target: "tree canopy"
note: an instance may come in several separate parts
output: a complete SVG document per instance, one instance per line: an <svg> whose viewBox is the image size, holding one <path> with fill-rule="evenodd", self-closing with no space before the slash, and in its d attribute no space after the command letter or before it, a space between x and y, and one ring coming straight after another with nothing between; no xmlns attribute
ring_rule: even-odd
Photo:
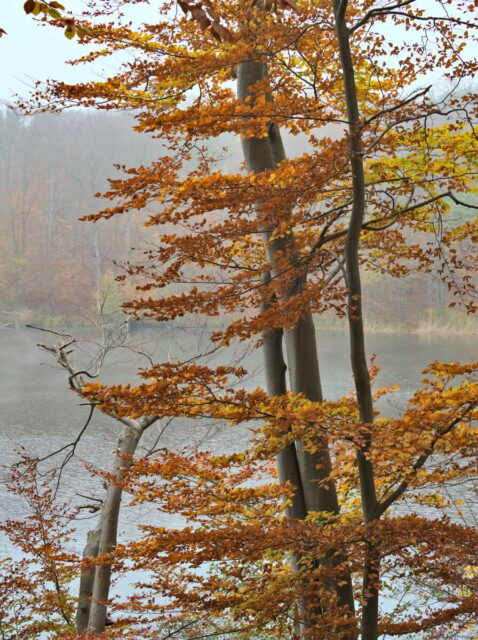
<svg viewBox="0 0 478 640"><path fill-rule="evenodd" d="M87 382L80 393L102 410L123 420L151 416L213 417L225 423L251 423L251 444L245 452L219 456L201 450L183 454L164 450L154 459L135 459L121 483L140 500L185 517L185 528L146 527L136 542L118 545L95 562L118 571L141 570L145 574L123 606L123 615L108 633L120 637L298 637L316 640L396 636L433 638L476 637L477 593L476 530L472 523L458 523L448 509L447 490L452 486L473 487L477 466L478 364L431 363L422 383L398 417L378 412L375 400L393 390L372 388L376 370L365 349L361 276L365 269L400 277L414 271L437 272L461 306L476 311L477 206L467 197L476 191L478 95L472 84L477 68L475 50L478 31L474 3L457 1L315 0L273 2L160 2L150 24L129 23L137 1L120 2L126 17L116 16L117 2L91 2L87 12L66 25L90 46L81 63L120 53L132 56L105 81L73 85L51 81L30 99L28 108L64 109L73 106L136 110L137 129L159 138L169 151L150 165L127 170L124 178L110 181L110 206L86 217L93 222L137 209L160 234L158 244L145 252L142 264L127 264L124 279L135 282L138 295L125 306L133 313L167 322L193 313L217 320L211 339L218 348L249 339L264 351L266 389L238 389L243 370L226 362L213 368L199 358L155 364L140 372L141 384L110 387ZM331 402L322 395L313 316L332 310L347 319L354 390L346 397ZM242 171L224 171L223 134L240 136L244 155ZM380 606L380 596L388 588L399 605L391 614ZM302 148L295 157L286 157L287 135L300 139ZM457 204L474 213L463 220L451 214ZM48 9L44 19L65 25ZM89 626L103 633L105 618ZM152 203L160 203L160 211L149 212ZM434 89L438 71L443 85Z"/></svg>

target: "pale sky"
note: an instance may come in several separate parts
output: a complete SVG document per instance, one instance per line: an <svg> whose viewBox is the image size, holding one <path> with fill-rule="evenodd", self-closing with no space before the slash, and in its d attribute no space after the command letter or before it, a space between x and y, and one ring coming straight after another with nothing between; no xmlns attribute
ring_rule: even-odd
<svg viewBox="0 0 478 640"><path fill-rule="evenodd" d="M100 78L111 74L114 69L114 60L101 60L92 65L80 65L74 68L64 62L82 56L88 51L87 46L80 45L77 37L70 40L65 37L62 29L43 24L30 15L25 14L23 8L24 0L0 0L0 27L8 33L0 38L0 102L10 102L15 92L27 97L35 81L50 78L72 82ZM146 21L152 17L154 10L147 5L139 5L134 6L135 18ZM80 13L85 0L63 0L62 4L72 11Z"/></svg>
<svg viewBox="0 0 478 640"><path fill-rule="evenodd" d="M50 77L71 82L98 79L114 72L114 60L100 60L95 65L72 67L64 62L86 54L87 47L79 45L77 37L69 40L64 36L62 30L46 25L42 25L30 15L25 14L23 8L23 0L0 0L0 27L6 30L7 34L0 38L0 102L11 102L13 94L18 93L26 97L33 87L36 80L44 80ZM151 19L156 12L152 5L138 4L134 6L134 18L142 20ZM71 10L80 12L85 0L65 0L64 4ZM423 5L435 5L432 0L421 0ZM406 34L402 32L401 37L406 38ZM397 33L393 34L396 40ZM470 51L471 55L477 54ZM437 78L441 75L437 72Z"/></svg>
<svg viewBox="0 0 478 640"><path fill-rule="evenodd" d="M0 0L0 27L6 30L8 34L0 38L0 101L10 101L14 93L19 93L25 96L29 93L34 81L54 77L64 79L86 79L85 69L75 69L64 64L64 61L82 53L82 47L78 46L77 39L70 41L63 34L61 30L46 26L39 26L32 17L25 14L23 10L23 0Z"/></svg>

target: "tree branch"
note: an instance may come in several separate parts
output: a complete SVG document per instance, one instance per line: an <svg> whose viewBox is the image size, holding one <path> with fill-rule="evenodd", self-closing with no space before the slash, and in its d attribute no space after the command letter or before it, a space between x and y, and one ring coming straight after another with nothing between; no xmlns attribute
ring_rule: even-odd
<svg viewBox="0 0 478 640"><path fill-rule="evenodd" d="M475 404L469 403L467 409L459 416L454 420L445 428L439 431L435 436L432 442L426 451L420 456L417 459L411 468L412 473L415 473L422 468L431 455L434 453L434 449L439 439L448 434L456 425L460 423L471 410L475 408ZM380 501L377 508L377 518L381 516L407 489L410 483L410 480L403 480L399 485L388 497Z"/></svg>
<svg viewBox="0 0 478 640"><path fill-rule="evenodd" d="M404 2L400 2L395 4L386 6L381 8L372 9L365 14L362 19L349 28L349 33L351 34L359 28L367 23L371 19L376 16L385 14L389 13L392 9L398 9L404 6L411 4L417 0L405 0Z"/></svg>

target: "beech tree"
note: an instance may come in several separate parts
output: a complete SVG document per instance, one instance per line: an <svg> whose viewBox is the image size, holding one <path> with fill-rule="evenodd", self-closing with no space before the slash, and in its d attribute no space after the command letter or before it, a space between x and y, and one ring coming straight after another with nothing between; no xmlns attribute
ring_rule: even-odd
<svg viewBox="0 0 478 640"><path fill-rule="evenodd" d="M22 555L20 559L2 558L0 562L0 634L2 638L20 638L57 637L72 630L75 602L69 588L75 577L79 558L65 549L71 541L74 529L73 521L77 511L64 505L54 504L53 490L46 478L39 479L37 463L23 454L20 459L20 464L13 468L9 489L28 506L28 515L22 520L8 519L0 523L0 533L6 536Z"/></svg>
<svg viewBox="0 0 478 640"><path fill-rule="evenodd" d="M106 494L98 509L99 513L96 526L88 534L83 556L86 563L95 558L109 553L116 547L119 516L123 491L121 486L125 473L144 433L158 418L154 415L144 415L136 419L122 417L117 420L122 426L117 442L117 450L113 463L111 474L106 479ZM75 629L80 633L89 628L102 630L107 622L106 607L111 585L111 563L102 563L97 566L85 565L81 571ZM99 348L95 358L97 366L96 370L82 370L74 361L72 354L76 351L77 341L73 336L48 330L47 333L61 336L61 340L55 345L42 343L37 346L53 354L57 362L67 373L70 386L73 390L80 390L84 385L86 380L95 378L100 374L103 363L108 353L123 346L126 338L125 328L120 326L111 332L107 338L103 337L103 342ZM67 450L66 456L60 466L59 476L74 454L78 443L90 422L96 404L91 403L88 419L74 442L64 446L58 451L43 458L41 462ZM51 490L47 489L44 493L33 497L51 510L54 509L51 499ZM34 479L38 462L25 461L33 468L30 476ZM17 473L14 477L17 491L21 486Z"/></svg>
<svg viewBox="0 0 478 640"><path fill-rule="evenodd" d="M167 322L192 312L223 320L210 339L225 348L236 340L252 340L263 349L266 389L234 390L231 382L244 372L232 366L209 367L197 361L160 363L139 373L145 381L135 388L86 383L80 392L116 418L132 420L144 415L210 417L232 423L254 422L250 449L223 457L201 452L184 455L165 451L156 460L136 460L121 480L140 500L158 503L164 511L183 514L189 523L184 529L146 528L142 538L98 559L108 567L140 569L149 573L124 606L130 612L112 633L146 637L200 637L225 634L374 640L384 635L473 638L477 611L476 533L472 525L455 523L445 496L450 485L472 483L476 472L477 364L435 363L399 418L380 414L373 403L389 390L371 390L375 372L365 349L361 269L399 275L436 268L459 304L475 312L476 220L445 222L452 203L474 208L464 196L476 189L476 91L457 88L477 72L473 52L478 24L470 2L434 0L425 8L413 0L317 0L247 3L182 0L160 3L154 23L135 26L126 21L108 22L109 6L94 2L81 19L43 14L97 48L84 57L85 62L130 49L132 59L109 79L74 86L51 82L33 97L29 108L46 104L54 110L79 105L110 109L138 108L137 129L161 138L170 151L151 165L128 170L124 179L110 181L112 206L87 218L98 221L160 201L163 209L145 222L163 230L158 247L147 251L143 265L127 265L127 278L139 277L139 297L126 305L131 312ZM323 399L313 316L330 309L347 318L354 393L337 401ZM220 170L221 152L214 153L204 143L227 132L241 136L245 170L231 175ZM391 615L379 607L380 591L393 586L402 602L410 590L417 601ZM303 139L304 153L288 159L281 131ZM438 69L449 88L436 98L428 77ZM417 504L410 514L399 509L405 498ZM279 482L271 480L273 458L277 459ZM93 629L104 630L104 608ZM136 1L122 2L133 14ZM172 295L165 288L182 287Z"/></svg>

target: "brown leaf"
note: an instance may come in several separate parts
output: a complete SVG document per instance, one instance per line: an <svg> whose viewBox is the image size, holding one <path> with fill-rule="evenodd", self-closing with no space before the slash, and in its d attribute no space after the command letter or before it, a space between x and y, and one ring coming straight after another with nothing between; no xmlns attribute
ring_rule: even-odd
<svg viewBox="0 0 478 640"><path fill-rule="evenodd" d="M32 13L34 9L35 5L35 1L33 0L27 0L24 5L24 10L26 14Z"/></svg>

